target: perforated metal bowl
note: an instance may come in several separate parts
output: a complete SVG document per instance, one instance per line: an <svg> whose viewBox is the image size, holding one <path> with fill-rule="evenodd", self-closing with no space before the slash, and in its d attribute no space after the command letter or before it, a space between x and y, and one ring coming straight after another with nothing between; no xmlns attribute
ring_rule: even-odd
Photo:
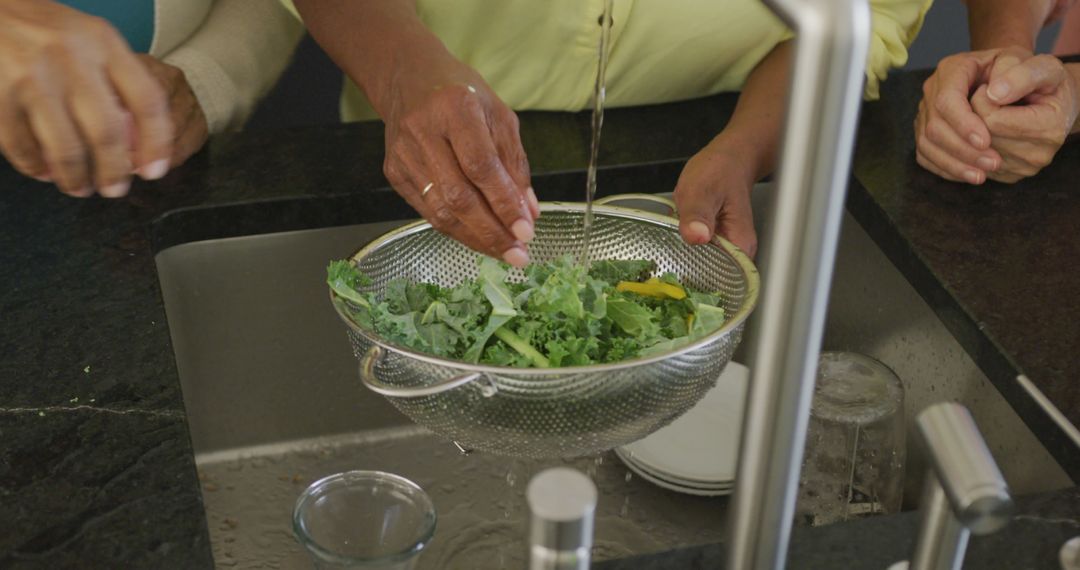
<svg viewBox="0 0 1080 570"><path fill-rule="evenodd" d="M653 259L661 272L672 271L693 289L721 293L728 320L721 329L695 342L664 354L609 364L549 369L531 369L478 365L436 357L384 340L351 319L346 302L331 291L331 301L348 328L354 352L361 363L361 378L368 388L382 395L412 420L469 448L518 457L565 457L593 454L635 441L666 425L692 407L713 386L740 341L744 322L757 302L758 274L750 259L729 242L718 237L706 245L690 246L680 239L677 219L643 211L599 204L595 206L589 259ZM373 279L368 291L383 292L390 279L401 278L453 286L477 275L477 254L421 221L393 230L370 243L351 258L358 268ZM544 203L529 250L533 259L543 261L581 252L584 204ZM524 280L522 271L512 270L510 279Z"/></svg>

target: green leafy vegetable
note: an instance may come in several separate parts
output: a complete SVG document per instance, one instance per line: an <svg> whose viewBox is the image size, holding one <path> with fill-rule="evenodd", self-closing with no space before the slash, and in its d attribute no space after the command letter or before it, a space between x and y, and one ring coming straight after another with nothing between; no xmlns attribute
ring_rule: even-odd
<svg viewBox="0 0 1080 570"><path fill-rule="evenodd" d="M620 281L645 281L656 269L655 262L648 260L600 260L592 263L589 272L591 277L614 284Z"/></svg>
<svg viewBox="0 0 1080 570"><path fill-rule="evenodd" d="M664 353L707 335L723 325L725 316L719 295L695 291L684 286L674 274L651 277L657 265L649 260L607 260L594 262L587 271L568 257L527 266L523 282L508 282L508 266L485 256L479 262L478 278L447 289L434 284L392 280L379 295L361 291L372 283L348 261L333 261L328 268L328 285L344 300L357 323L392 342L443 357L477 363L522 367L560 367L612 362Z"/></svg>
<svg viewBox="0 0 1080 570"><path fill-rule="evenodd" d="M370 303L357 289L363 286L369 286L371 282L370 278L363 274L350 262L343 260L331 261L327 269L327 283L338 295L352 302L365 307L370 307Z"/></svg>

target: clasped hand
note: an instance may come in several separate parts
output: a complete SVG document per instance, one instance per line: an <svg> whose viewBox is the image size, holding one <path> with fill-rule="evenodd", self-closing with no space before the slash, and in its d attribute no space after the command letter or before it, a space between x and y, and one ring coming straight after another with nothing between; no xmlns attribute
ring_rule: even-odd
<svg viewBox="0 0 1080 570"><path fill-rule="evenodd" d="M1077 131L1077 116L1080 111L1080 90L1075 76L1054 56L1035 54L1017 47L959 54L945 58L923 87L924 96L915 122L916 156L920 165L946 179L980 185L988 179L1010 183L1032 176L1049 164L1070 133Z"/></svg>

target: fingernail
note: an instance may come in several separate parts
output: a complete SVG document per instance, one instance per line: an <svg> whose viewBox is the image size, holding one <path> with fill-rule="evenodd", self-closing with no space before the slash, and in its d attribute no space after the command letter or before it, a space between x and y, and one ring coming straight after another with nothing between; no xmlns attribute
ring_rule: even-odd
<svg viewBox="0 0 1080 570"><path fill-rule="evenodd" d="M137 171L140 177L145 180L156 180L161 178L167 173L169 165L169 159L160 159L140 167Z"/></svg>
<svg viewBox="0 0 1080 570"><path fill-rule="evenodd" d="M519 247L513 247L504 252L502 257L505 262L515 267L522 268L528 264L529 258L525 250Z"/></svg>
<svg viewBox="0 0 1080 570"><path fill-rule="evenodd" d="M694 239L707 240L711 237L709 227L700 221L693 221L688 226L689 232Z"/></svg>
<svg viewBox="0 0 1080 570"><path fill-rule="evenodd" d="M86 198L92 196L94 192L93 188L88 186L89 187L84 187L74 191L68 192L66 193L74 197L82 198Z"/></svg>
<svg viewBox="0 0 1080 570"><path fill-rule="evenodd" d="M53 181L52 180L49 176L45 175L40 175L42 176L32 176L32 178L38 181L46 183L50 183Z"/></svg>
<svg viewBox="0 0 1080 570"><path fill-rule="evenodd" d="M1005 98L1009 93L1009 85L1004 81L999 80L991 83L988 89L988 95L991 100L999 101Z"/></svg>
<svg viewBox="0 0 1080 570"><path fill-rule="evenodd" d="M109 198L117 198L125 196L127 194L130 187L130 181L123 181L101 188L100 193L103 196Z"/></svg>
<svg viewBox="0 0 1080 570"><path fill-rule="evenodd" d="M975 147L982 147L984 143L984 139L980 135L976 134L972 134L969 136L969 140Z"/></svg>
<svg viewBox="0 0 1080 570"><path fill-rule="evenodd" d="M526 243L530 242L534 236L534 229L531 223L523 218L514 222L511 227L512 234L519 240Z"/></svg>
<svg viewBox="0 0 1080 570"><path fill-rule="evenodd" d="M976 162L977 166L986 171L994 171L998 168L995 160L991 158L987 157L979 157Z"/></svg>
<svg viewBox="0 0 1080 570"><path fill-rule="evenodd" d="M537 211L539 210L539 205L537 197L533 188L530 186L527 190L527 196L530 204L533 209Z"/></svg>
<svg viewBox="0 0 1080 570"><path fill-rule="evenodd" d="M973 170L968 170L964 172L964 177L969 183L974 184L978 184L980 181L980 176L978 172Z"/></svg>

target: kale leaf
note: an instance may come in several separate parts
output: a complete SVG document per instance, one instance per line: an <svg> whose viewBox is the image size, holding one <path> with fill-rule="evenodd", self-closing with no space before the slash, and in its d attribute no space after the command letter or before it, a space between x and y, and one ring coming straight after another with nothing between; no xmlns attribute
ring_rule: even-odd
<svg viewBox="0 0 1080 570"><path fill-rule="evenodd" d="M329 264L327 283L347 305L356 322L393 343L446 358L491 365L541 368L605 363L665 353L712 333L725 323L721 295L690 290L671 272L655 278L656 264L648 260L603 260L592 263L587 271L569 256L545 263L535 263L526 268L524 281L508 282L508 266L485 256L480 259L478 277L449 288L399 279L388 282L381 296L365 291L372 283L350 261L334 261Z"/></svg>

